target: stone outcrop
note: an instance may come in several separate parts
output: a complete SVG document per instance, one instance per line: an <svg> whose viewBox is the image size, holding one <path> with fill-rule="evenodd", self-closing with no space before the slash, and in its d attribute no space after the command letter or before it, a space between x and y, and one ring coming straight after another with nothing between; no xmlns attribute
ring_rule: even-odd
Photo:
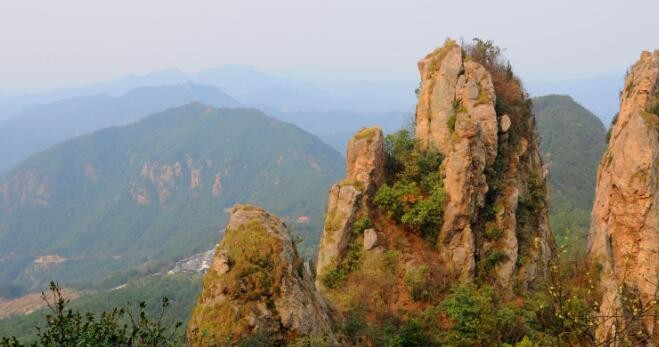
<svg viewBox="0 0 659 347"><path fill-rule="evenodd" d="M207 346L225 343L247 342L256 337L267 338L270 345L287 345L303 336L321 336L331 343L335 343L329 312L323 300L315 289L312 279L296 249L290 232L282 221L261 208L248 205L237 205L232 208L229 223L226 228L223 240L218 247L211 267L205 277L202 293L191 317L187 332L191 345Z"/></svg>
<svg viewBox="0 0 659 347"><path fill-rule="evenodd" d="M547 217L546 184L530 102L519 81L505 65L487 66L451 40L419 62L421 81L416 117L415 144L402 144L414 149L404 154L395 154L397 144L391 144L391 157L385 156L383 140L379 130L363 129L348 143L347 178L330 189L327 214L319 249L316 286L339 315L350 315L353 304L372 318L396 311L419 312L436 298L424 297L456 282L469 282L479 279L479 283L491 283L507 298L533 287L544 273L554 245ZM429 158L437 158L438 167L431 169L421 168ZM400 210L415 211L402 217L396 216L398 205ZM387 188L381 196L378 191L386 182ZM433 230L428 231L426 221L431 221Z"/></svg>
<svg viewBox="0 0 659 347"><path fill-rule="evenodd" d="M371 128L364 128L357 132L350 140L347 147L347 179L364 183L367 191L370 185L378 185L382 183L384 176L384 159L383 134L381 129L377 127Z"/></svg>
<svg viewBox="0 0 659 347"><path fill-rule="evenodd" d="M534 129L535 123L520 83L512 74L500 78L500 88L506 88L507 103L517 102L521 107L510 108L521 114L497 114L496 106L497 93L491 72L464 52L455 42L448 40L444 46L434 51L418 63L421 79L416 117L416 137L424 149L440 151L444 156L444 184L448 197L438 243L438 249L449 271L454 272L464 280L469 280L483 271L479 263L496 261L494 271L498 285L509 290L516 277L521 288L526 288L538 274L539 265L548 260L553 242L548 224L546 201L546 190L539 148ZM523 237L526 241L523 245L519 239Z"/></svg>
<svg viewBox="0 0 659 347"><path fill-rule="evenodd" d="M316 286L322 291L324 287L319 279L323 277L329 267L337 262L344 254L348 246L354 237L352 226L359 216L368 214L366 198L382 183L384 175L384 137L381 129L377 127L360 129L348 143L347 152L347 157L346 179L332 186L329 193L327 212L322 237L320 241L317 265L317 275Z"/></svg>
<svg viewBox="0 0 659 347"><path fill-rule="evenodd" d="M639 60L628 73L621 95L620 111L612 127L608 148L600 163L597 176L596 194L591 219L591 227L589 237L589 254L591 261L601 268L599 287L603 294L600 309L600 316L607 317L624 315L626 319L618 319L619 326L615 326L615 319L603 319L596 335L601 342L611 337L614 331L637 330L642 327L631 328L623 326L630 317L629 296L640 299L641 305L647 307L657 300L659 276L659 117L657 113L659 102L659 49L653 53L643 52ZM657 320L653 310L643 318L642 332L630 331L638 341L650 345L653 334L657 335Z"/></svg>

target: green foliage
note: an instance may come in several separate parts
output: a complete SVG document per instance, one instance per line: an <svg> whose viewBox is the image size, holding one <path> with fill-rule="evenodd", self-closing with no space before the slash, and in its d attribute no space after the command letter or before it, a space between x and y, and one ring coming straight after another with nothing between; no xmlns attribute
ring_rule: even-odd
<svg viewBox="0 0 659 347"><path fill-rule="evenodd" d="M443 211L446 197L439 169L443 159L442 155L438 152L433 150L421 151L418 147L416 141L411 138L409 133L405 129L385 137L385 153L386 183L381 186L374 198L374 203L391 218L422 234L426 239L433 240L442 222Z"/></svg>
<svg viewBox="0 0 659 347"><path fill-rule="evenodd" d="M487 276L495 269L496 265L509 259L507 254L502 251L494 250L488 252L480 264L481 268L480 275L483 276Z"/></svg>
<svg viewBox="0 0 659 347"><path fill-rule="evenodd" d="M504 230L494 224L489 224L485 226L485 231L483 235L488 241L495 241L500 239L500 238L503 234Z"/></svg>
<svg viewBox="0 0 659 347"><path fill-rule="evenodd" d="M417 267L413 266L408 266L404 277L405 283L409 290L412 298L416 301L423 301L431 299L434 296L438 294L430 284L429 271L428 266L422 265Z"/></svg>
<svg viewBox="0 0 659 347"><path fill-rule="evenodd" d="M546 194L545 191L545 185L543 180L537 172L531 172L528 177L527 186L528 189L527 194L522 200L521 198L523 204L530 208L534 212L538 212L540 208L544 207Z"/></svg>
<svg viewBox="0 0 659 347"><path fill-rule="evenodd" d="M505 342L514 343L521 340L531 329L529 325L530 313L505 303L496 293L494 289L488 286L484 286L480 288L470 285L457 285L440 305L451 322L450 328L442 334L443 341L446 345L463 346L490 346L499 345Z"/></svg>
<svg viewBox="0 0 659 347"><path fill-rule="evenodd" d="M366 217L362 217L353 223L353 233L358 234L363 234L363 233L366 229L373 228L374 224L373 223L370 219Z"/></svg>
<svg viewBox="0 0 659 347"><path fill-rule="evenodd" d="M362 247L354 243L350 247L345 257L336 265L329 265L330 267L321 280L326 287L332 289L338 288L342 286L347 276L358 268L359 263L362 253Z"/></svg>
<svg viewBox="0 0 659 347"><path fill-rule="evenodd" d="M131 125L111 128L73 139L33 156L0 179L0 185L9 184L14 195L0 201L0 255L14 254L4 259L0 271L0 283L17 285L27 290L36 290L53 278L74 288L104 287L110 288L168 267L173 262L198 252L205 251L217 242L217 232L227 223L227 214L217 212L235 203L256 203L281 216L293 221L298 216L312 216L309 224L291 223L296 231L305 238L300 251L304 256L314 257L319 239L326 196L319 194L344 174L344 160L341 155L316 138L287 123L278 122L253 109L212 109L200 104L190 104L153 115ZM67 261L27 273L36 257L54 253L66 257ZM34 174L35 184L41 184L49 196L41 196L24 186L16 184L12 177L27 179ZM199 170L199 187L192 187L192 169ZM23 194L44 204L22 203L19 197ZM212 193L215 181L221 182L221 188ZM138 195L146 199L137 201Z"/></svg>
<svg viewBox="0 0 659 347"><path fill-rule="evenodd" d="M413 203L412 199L420 194L417 184L412 182L396 182L392 187L387 184L383 184L374 197L374 201L377 206L385 211L389 217L398 220L409 210Z"/></svg>
<svg viewBox="0 0 659 347"><path fill-rule="evenodd" d="M46 317L45 328L37 327L38 342L34 345L47 346L177 346L182 344L181 340L177 338L176 331L183 323L178 322L171 327L163 323L163 317L169 305L169 299L162 297L160 312L154 319L148 316L145 302L140 303L136 312L126 307L119 307L102 313L98 316L89 313L85 314L78 311L74 311L69 308L69 301L62 297L60 287L51 281L50 288L51 298L43 292L42 296L50 312ZM3 337L0 341L0 346L16 347L24 345L14 337Z"/></svg>
<svg viewBox="0 0 659 347"><path fill-rule="evenodd" d="M178 321L187 322L191 311L201 290L201 276L197 275L175 274L177 275L155 275L129 282L124 286L107 291L98 291L85 293L78 298L67 303L67 307L75 312L79 312L84 316L91 314L98 318L104 312L111 312L118 307L126 307L126 302L134 302L137 298L147 303L145 310L148 317L160 316L159 304L163 296L169 298L168 306L162 317L162 323L168 326L174 326ZM40 309L29 314L16 316L0 320L0 336L15 336L22 344L30 344L38 340L36 327L43 327L48 310ZM178 337L183 337L183 328L176 331ZM121 319L121 323L128 323L125 316Z"/></svg>
<svg viewBox="0 0 659 347"><path fill-rule="evenodd" d="M444 206L446 199L446 194L442 185L437 185L430 191L430 196L422 199L413 204L409 210L401 217L400 221L404 224L409 226L416 230L420 230L421 234L428 240L433 241L436 237L440 227L443 222L443 216Z"/></svg>

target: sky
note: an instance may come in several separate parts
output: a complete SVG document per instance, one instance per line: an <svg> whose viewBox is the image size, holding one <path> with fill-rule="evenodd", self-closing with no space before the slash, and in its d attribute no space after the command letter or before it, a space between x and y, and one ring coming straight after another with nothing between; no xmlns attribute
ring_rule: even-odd
<svg viewBox="0 0 659 347"><path fill-rule="evenodd" d="M495 1L281 0L200 1L186 0L121 0L105 1L75 0L43 1L21 0L0 2L0 92L8 93L38 91L112 79L128 74L142 74L161 69L178 68L190 73L226 64L247 64L271 72L302 78L368 80L418 80L416 62L448 37L468 39L475 37L490 39L503 48L518 74L525 80L555 81L621 73L637 59L641 50L659 48L657 26L658 0L535 1L499 0Z"/></svg>

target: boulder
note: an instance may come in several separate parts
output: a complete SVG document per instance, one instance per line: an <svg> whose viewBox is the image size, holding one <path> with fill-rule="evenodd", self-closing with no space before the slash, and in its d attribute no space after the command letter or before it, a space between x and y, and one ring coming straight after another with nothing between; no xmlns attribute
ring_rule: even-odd
<svg viewBox="0 0 659 347"><path fill-rule="evenodd" d="M378 245L378 235L375 229L370 228L365 230L364 231L364 249L368 251L372 249Z"/></svg>

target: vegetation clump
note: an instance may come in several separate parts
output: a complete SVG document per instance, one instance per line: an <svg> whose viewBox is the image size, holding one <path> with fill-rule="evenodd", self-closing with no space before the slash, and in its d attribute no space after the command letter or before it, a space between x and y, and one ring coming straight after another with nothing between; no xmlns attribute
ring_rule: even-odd
<svg viewBox="0 0 659 347"><path fill-rule="evenodd" d="M183 323L177 322L171 326L164 323L163 317L170 304L168 297L162 297L160 312L155 318L149 316L146 311L147 306L145 302L140 302L136 310L132 309L130 304L120 307L116 307L99 315L72 310L69 306L70 302L62 296L61 289L58 284L51 281L48 294L42 292L42 298L50 312L45 317L45 326L36 327L37 333L37 341L31 346L168 346L180 346L184 344L177 334L177 330ZM0 346L5 347L19 347L26 346L15 337L1 337Z"/></svg>
<svg viewBox="0 0 659 347"><path fill-rule="evenodd" d="M362 248L354 242L350 247L345 257L336 265L331 265L321 280L322 282L327 288L334 289L341 287L344 283L348 275L358 269L360 258L362 254Z"/></svg>
<svg viewBox="0 0 659 347"><path fill-rule="evenodd" d="M385 139L385 173L386 183L381 186L374 198L375 204L395 221L401 223L413 231L418 232L426 239L433 240L436 236L442 221L446 195L443 185L440 169L443 157L438 151L432 150L421 151L416 140L412 139L408 130L401 130L393 134L388 135Z"/></svg>
<svg viewBox="0 0 659 347"><path fill-rule="evenodd" d="M357 235L359 235L363 234L366 229L373 228L374 224L373 223L369 218L365 217L364 217L357 220L353 223L353 233Z"/></svg>

